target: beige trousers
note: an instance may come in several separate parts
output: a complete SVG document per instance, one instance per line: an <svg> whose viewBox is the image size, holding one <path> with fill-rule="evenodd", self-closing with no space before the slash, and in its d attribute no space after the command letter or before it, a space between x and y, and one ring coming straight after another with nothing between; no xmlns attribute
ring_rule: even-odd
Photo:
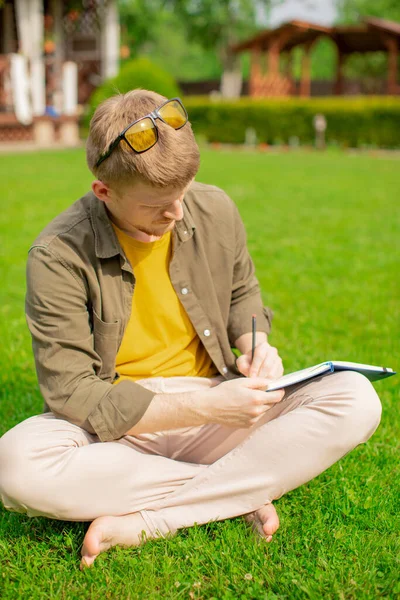
<svg viewBox="0 0 400 600"><path fill-rule="evenodd" d="M213 424L124 437L115 441L102 443L96 436L50 413L33 416L18 424L0 438L0 497L6 509L36 516L72 521L90 521L105 515L123 515L139 511L151 531L163 535L181 528L242 515L253 511L312 479L321 473L358 445L367 441L378 427L381 415L380 401L371 383L359 373L343 372L328 375L287 389L283 400L269 409L255 427L244 429L235 429ZM142 385L162 393L195 390L221 382L204 378L175 377L142 380Z"/></svg>

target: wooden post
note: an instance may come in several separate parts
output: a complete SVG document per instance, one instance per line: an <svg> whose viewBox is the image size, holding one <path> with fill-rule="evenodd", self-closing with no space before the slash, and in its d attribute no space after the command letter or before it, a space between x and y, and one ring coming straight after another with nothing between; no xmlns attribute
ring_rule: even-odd
<svg viewBox="0 0 400 600"><path fill-rule="evenodd" d="M293 35L293 27L289 27L282 31L281 31L279 35L272 38L268 50L267 58L268 60L268 75L274 75L279 74L280 68L280 53L282 49L286 43ZM309 41L310 47L314 41L310 42Z"/></svg>
<svg viewBox="0 0 400 600"><path fill-rule="evenodd" d="M270 45L268 49L267 59L268 61L268 75L275 75L279 74L279 69L280 47L280 39L273 41Z"/></svg>
<svg viewBox="0 0 400 600"><path fill-rule="evenodd" d="M255 45L252 49L251 54L250 78L249 87L249 96L257 96L257 87L259 80L261 76L261 63L260 65L261 54L260 47Z"/></svg>
<svg viewBox="0 0 400 600"><path fill-rule="evenodd" d="M387 87L387 93L393 95L397 93L397 79L398 57L398 50L397 39L392 37L385 37L385 44L387 48L388 56L388 64Z"/></svg>
<svg viewBox="0 0 400 600"><path fill-rule="evenodd" d="M267 51L264 53L267 70L263 70L260 65L261 49L257 47L257 55L254 53L254 63L252 63L251 96L287 96L294 87L289 77L280 73L280 53L287 42L293 35L293 29L290 25L278 35L275 35L269 43Z"/></svg>
<svg viewBox="0 0 400 600"><path fill-rule="evenodd" d="M284 36L282 33L278 38L273 39L268 49L267 60L268 68L264 80L263 96L287 96L290 86L283 75L280 72L280 53L288 35L288 32L284 32Z"/></svg>
<svg viewBox="0 0 400 600"><path fill-rule="evenodd" d="M261 73L260 57L261 57L260 46L256 46L252 48L251 55L251 76L259 76Z"/></svg>
<svg viewBox="0 0 400 600"><path fill-rule="evenodd" d="M336 74L336 78L334 86L334 91L335 95L342 95L344 91L344 82L343 69L345 61L345 55L338 46L337 48L337 59Z"/></svg>

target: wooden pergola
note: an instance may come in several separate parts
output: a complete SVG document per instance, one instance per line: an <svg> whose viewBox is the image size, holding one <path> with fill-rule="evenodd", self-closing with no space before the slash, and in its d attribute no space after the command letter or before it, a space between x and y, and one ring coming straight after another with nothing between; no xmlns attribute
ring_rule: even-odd
<svg viewBox="0 0 400 600"><path fill-rule="evenodd" d="M362 53L382 51L388 54L387 94L400 94L400 86L397 81L399 46L400 48L400 23L376 18L366 18L360 23L355 25L328 27L301 21L291 21L273 30L265 30L250 39L235 45L230 49L236 54L245 51L251 51L251 67L249 87L249 95L254 97L283 96L295 95L296 87L292 72L292 50L300 45L303 49L299 96L310 96L311 82L311 51L315 43L323 36L329 37L337 47L337 64L334 90L336 94L343 94L343 67L348 56L354 53ZM286 55L286 63L284 73L280 69L280 55Z"/></svg>

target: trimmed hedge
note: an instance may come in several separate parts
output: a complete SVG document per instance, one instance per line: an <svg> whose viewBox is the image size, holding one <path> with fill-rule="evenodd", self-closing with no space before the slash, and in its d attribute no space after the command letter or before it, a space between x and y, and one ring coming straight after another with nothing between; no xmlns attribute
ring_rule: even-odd
<svg viewBox="0 0 400 600"><path fill-rule="evenodd" d="M89 102L83 121L83 126L88 127L92 116L96 108L101 102L110 97L119 93L125 93L135 88L139 88L151 90L167 97L175 97L180 95L180 89L174 78L170 74L159 67L145 57L141 57L125 63L121 68L117 76L107 80L96 89L91 96Z"/></svg>
<svg viewBox="0 0 400 600"><path fill-rule="evenodd" d="M184 101L195 133L209 142L244 144L246 128L255 128L258 143L277 144L287 144L291 138L298 138L300 144L313 144L315 137L313 118L318 113L322 113L327 119L326 139L327 143L344 147L369 147L400 148L400 97L355 97L347 98L339 97L302 99L298 98L272 99L257 99L243 98L233 101L219 100L211 100L207 97L187 97Z"/></svg>

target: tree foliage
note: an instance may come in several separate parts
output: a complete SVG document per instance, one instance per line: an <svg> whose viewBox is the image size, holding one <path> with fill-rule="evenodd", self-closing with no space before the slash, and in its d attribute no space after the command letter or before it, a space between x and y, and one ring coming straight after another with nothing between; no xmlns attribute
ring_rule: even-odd
<svg viewBox="0 0 400 600"><path fill-rule="evenodd" d="M174 97L179 96L181 92L179 87L171 74L165 71L153 63L146 57L141 57L126 62L121 68L118 75L105 81L95 90L90 99L87 112L84 121L85 126L89 126L90 120L99 104L108 98L116 94L123 94L135 88L140 88L152 90L167 97Z"/></svg>
<svg viewBox="0 0 400 600"><path fill-rule="evenodd" d="M258 17L261 10L267 15L273 6L282 2L283 0L173 0L166 0L168 5L172 7L185 23L189 39L197 41L206 49L214 49L217 53L222 64L225 68L229 68L234 60L229 47L236 42L253 34L260 28L258 24Z"/></svg>
<svg viewBox="0 0 400 600"><path fill-rule="evenodd" d="M158 28L163 16L162 8L164 3L162 0L119 0L119 12L121 25L122 43L129 45L131 51L135 56L141 51L146 44L155 40Z"/></svg>
<svg viewBox="0 0 400 600"><path fill-rule="evenodd" d="M358 22L365 17L375 17L400 22L400 4L399 0L337 0L338 14L338 19L340 23L347 23L349 24ZM344 70L346 76L350 78L362 77L372 92L377 90L377 80L386 78L387 69L387 55L384 51L364 54L353 54L347 59Z"/></svg>
<svg viewBox="0 0 400 600"><path fill-rule="evenodd" d="M161 11L155 11L154 18L148 30L141 28L143 35L136 34L134 23L134 11L131 11L129 21L121 17L122 33L122 43L128 45L131 51L130 57L146 56L155 64L166 70L179 81L191 81L211 79L218 79L221 74L221 65L213 49L206 50L198 41L188 39L185 23L175 12L166 7Z"/></svg>
<svg viewBox="0 0 400 600"><path fill-rule="evenodd" d="M129 46L132 58L143 55L149 57L154 63L167 70L178 80L187 81L219 78L224 69L233 67L241 61L244 77L248 77L249 65L248 52L236 58L228 52L229 46L262 30L272 7L284 0L119 0L122 35L122 43ZM339 23L358 23L363 16L372 16L400 21L400 0L336 0ZM387 58L383 52L364 55L353 55L346 61L345 76L353 78L362 77L373 85L375 80L386 76ZM331 42L323 37L312 52L312 77L318 79L331 79L335 77L336 52ZM294 53L294 74L299 78L302 49L298 48Z"/></svg>
<svg viewBox="0 0 400 600"><path fill-rule="evenodd" d="M400 22L400 4L399 0L337 0L337 4L339 20L342 23L353 23L357 22L363 17L369 16L392 20Z"/></svg>
<svg viewBox="0 0 400 600"><path fill-rule="evenodd" d="M229 51L230 45L254 33L259 29L258 18L260 11L267 15L273 5L278 4L283 0L143 0L119 0L123 42L129 45L135 55L143 51L147 53L152 47L162 44L161 35L163 39L172 39L176 31L184 31L184 40L187 48L197 47L205 53L214 52L222 67L229 67L229 62L232 57ZM176 26L171 29L171 23Z"/></svg>

